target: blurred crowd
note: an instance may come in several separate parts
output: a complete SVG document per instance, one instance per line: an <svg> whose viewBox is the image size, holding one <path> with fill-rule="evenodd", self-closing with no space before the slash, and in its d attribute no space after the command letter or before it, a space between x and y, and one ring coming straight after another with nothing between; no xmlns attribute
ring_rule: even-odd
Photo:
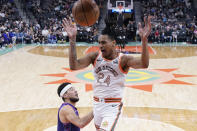
<svg viewBox="0 0 197 131"><path fill-rule="evenodd" d="M23 43L29 44L34 43L42 43L40 44L49 43L65 43L68 39L67 33L63 30L62 23L62 19L68 17L72 16L71 11L73 5L76 0L52 0L47 4L40 0L17 0L20 2L22 11L26 12L26 16L31 20L29 21L25 21L21 18L19 14L19 10L16 6L14 0L0 0L0 46L12 44ZM142 0L143 14L148 15L150 14L154 16L153 23L152 31L149 38L149 41L155 43L176 42L180 42L197 43L197 21L195 16L192 12L191 6L191 2L185 3L185 0ZM135 21L130 20L123 26L119 26L118 19L117 17L117 23L111 26L116 33L121 43L125 43L125 44L129 41L140 41ZM96 24L90 27L84 27L78 26L78 30L77 39L78 42L86 42L91 43L97 41L98 36L97 33L98 21Z"/></svg>
<svg viewBox="0 0 197 131"><path fill-rule="evenodd" d="M19 12L16 7L16 6L13 1L7 0L1 0L0 11L0 46L19 43L24 43L28 44L35 43L47 44L52 43L50 44L57 43L64 43L69 40L68 39L67 33L63 30L62 23L62 19L70 17L73 4L76 0L61 0L63 1L55 0L51 0L52 4L50 6L44 7L46 6L41 6L39 2L35 1L27 0L21 0L21 3L23 3L23 11L27 13L27 16L33 14L35 18L32 21L26 22L19 17ZM96 29L97 24L93 25L95 26L88 27L84 27L78 26L78 30L77 39L78 42L93 42L97 40L96 31L97 33L97 27Z"/></svg>
<svg viewBox="0 0 197 131"><path fill-rule="evenodd" d="M143 14L147 15L150 14L154 16L153 23L152 31L149 40L156 43L175 42L184 42L193 43L197 44L197 20L191 7L191 1L187 0L187 4L185 0L152 0L146 1L148 0L143 0L142 4L144 8L143 9Z"/></svg>

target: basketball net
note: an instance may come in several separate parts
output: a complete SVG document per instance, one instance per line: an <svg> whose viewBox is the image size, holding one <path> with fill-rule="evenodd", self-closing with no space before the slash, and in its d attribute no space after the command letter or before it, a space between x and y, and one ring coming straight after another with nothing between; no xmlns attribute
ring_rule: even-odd
<svg viewBox="0 0 197 131"><path fill-rule="evenodd" d="M124 10L122 5L119 5L118 8L119 13L122 13L123 11Z"/></svg>

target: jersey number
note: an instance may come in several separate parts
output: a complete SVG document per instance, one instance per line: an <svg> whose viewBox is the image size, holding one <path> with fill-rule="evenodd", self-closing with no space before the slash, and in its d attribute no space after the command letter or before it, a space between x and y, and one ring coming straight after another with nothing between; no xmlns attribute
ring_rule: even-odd
<svg viewBox="0 0 197 131"><path fill-rule="evenodd" d="M106 83L108 87L110 84L110 75L109 75L105 78L104 74L103 73L99 73L98 76L97 82L100 83Z"/></svg>

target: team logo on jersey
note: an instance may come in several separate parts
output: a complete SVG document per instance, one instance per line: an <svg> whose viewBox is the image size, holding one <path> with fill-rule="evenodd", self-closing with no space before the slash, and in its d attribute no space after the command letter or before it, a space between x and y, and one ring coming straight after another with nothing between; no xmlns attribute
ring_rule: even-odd
<svg viewBox="0 0 197 131"><path fill-rule="evenodd" d="M113 63L114 64L118 64L118 60L114 60Z"/></svg>
<svg viewBox="0 0 197 131"><path fill-rule="evenodd" d="M102 123L102 127L106 127L105 128L109 126L107 125L109 125L107 121L105 121Z"/></svg>
<svg viewBox="0 0 197 131"><path fill-rule="evenodd" d="M118 75L118 74L112 67L105 65L101 66L99 66L99 67L95 69L95 73L97 73L97 74L102 71L105 70L107 70L111 72L114 76L115 77L119 76Z"/></svg>
<svg viewBox="0 0 197 131"><path fill-rule="evenodd" d="M100 62L104 59L100 58L99 58L95 61Z"/></svg>

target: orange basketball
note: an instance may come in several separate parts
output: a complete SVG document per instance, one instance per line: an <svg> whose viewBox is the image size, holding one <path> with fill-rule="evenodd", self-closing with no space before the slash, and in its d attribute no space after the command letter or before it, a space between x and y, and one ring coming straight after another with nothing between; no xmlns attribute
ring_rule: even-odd
<svg viewBox="0 0 197 131"><path fill-rule="evenodd" d="M74 18L75 22L82 26L90 26L94 24L96 23L94 22L96 22L98 18L100 13L99 8L95 2L94 0L78 0L74 5L72 9L72 14Z"/></svg>

